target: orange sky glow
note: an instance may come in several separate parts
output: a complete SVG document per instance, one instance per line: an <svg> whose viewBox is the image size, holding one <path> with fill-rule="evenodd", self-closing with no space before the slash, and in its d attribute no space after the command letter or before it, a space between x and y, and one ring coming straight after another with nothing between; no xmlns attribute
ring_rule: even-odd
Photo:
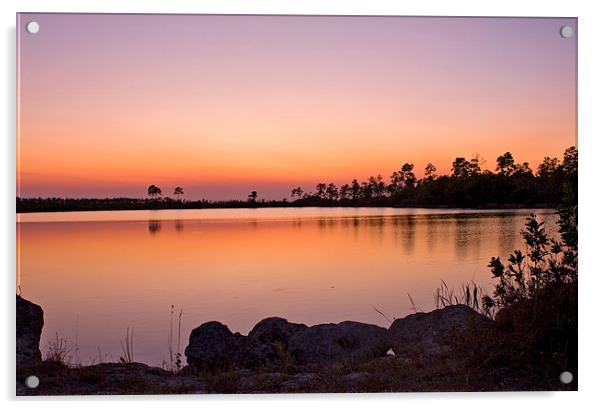
<svg viewBox="0 0 602 409"><path fill-rule="evenodd" d="M536 166L544 156L561 156L565 148L576 144L576 36L566 40L557 33L562 24L577 28L577 19L475 18L231 16L20 14L18 26L18 197L56 196L77 197L145 196L148 184L157 184L170 194L175 185L183 186L188 199L244 199L250 190L257 190L262 198L288 198L291 188L299 185L309 190L318 182L346 183L380 173L386 179L405 162L414 163L419 178L427 161L436 164L439 174L448 174L454 157L479 154L486 159L485 168L494 169L496 156L511 150L516 160ZM34 19L40 23L40 32L34 35L25 32L24 25Z"/></svg>

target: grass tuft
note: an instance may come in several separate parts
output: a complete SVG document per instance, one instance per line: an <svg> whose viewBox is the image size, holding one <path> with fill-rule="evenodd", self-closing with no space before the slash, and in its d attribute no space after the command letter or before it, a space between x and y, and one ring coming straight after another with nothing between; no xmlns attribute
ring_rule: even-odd
<svg viewBox="0 0 602 409"><path fill-rule="evenodd" d="M72 357L72 347L67 340L59 336L57 331L55 334L55 339L49 342L48 343L45 360L53 363L57 363L67 367L71 365Z"/></svg>
<svg viewBox="0 0 602 409"><path fill-rule="evenodd" d="M458 291L449 287L442 279L440 286L434 290L434 300L436 309L441 309L451 305L465 305L486 316L493 318L495 314L495 306L482 302L489 297L483 289L472 281L467 284L461 284Z"/></svg>

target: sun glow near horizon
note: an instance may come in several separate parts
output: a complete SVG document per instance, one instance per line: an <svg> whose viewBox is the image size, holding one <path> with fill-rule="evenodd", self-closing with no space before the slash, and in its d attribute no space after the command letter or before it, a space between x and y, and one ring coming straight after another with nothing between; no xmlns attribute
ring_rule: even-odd
<svg viewBox="0 0 602 409"><path fill-rule="evenodd" d="M265 198L287 198L293 186L313 187L318 182L344 183L380 174L386 179L405 162L414 163L418 177L428 161L436 165L440 174L448 174L454 157L479 154L487 160L483 168L494 169L496 156L510 150L517 161L538 165L544 156L560 157L565 148L576 144L576 38L564 39L557 34L560 26L568 23L577 31L576 19L361 17L115 15L67 14L19 14L19 150L17 178L18 197L51 196L79 197L144 196L147 185L184 186L188 197L215 199L245 198L250 190L258 190ZM24 25L34 18L42 28L36 36L25 33Z"/></svg>

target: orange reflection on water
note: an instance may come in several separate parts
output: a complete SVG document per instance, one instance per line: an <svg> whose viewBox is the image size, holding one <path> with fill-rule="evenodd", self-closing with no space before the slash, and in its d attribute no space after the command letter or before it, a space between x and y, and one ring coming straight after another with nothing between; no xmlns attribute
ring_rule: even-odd
<svg viewBox="0 0 602 409"><path fill-rule="evenodd" d="M127 327L135 327L135 358L155 365L168 358L167 340L171 305L183 309L182 350L192 329L205 321L219 320L235 331L248 332L259 319L276 315L307 324L356 320L387 326L387 321L375 311L374 306L390 317L400 317L412 312L407 293L411 295L418 308L428 310L433 307L433 291L443 279L450 287L473 280L487 288L490 280L486 264L492 255L506 255L520 243L520 233L527 211L499 213L439 214L400 212L381 214L371 208L346 214L297 218L281 214L275 219L269 209L257 210L254 219L235 217L237 211L222 212L218 218L197 218L211 212L195 211L195 218L176 219L172 211L155 212L151 220L32 222L19 222L19 277L24 296L41 305L46 313L42 346L57 333L78 345L78 358L82 363L98 356L97 349L117 360L121 352L120 342ZM126 217L115 212L112 219Z"/></svg>

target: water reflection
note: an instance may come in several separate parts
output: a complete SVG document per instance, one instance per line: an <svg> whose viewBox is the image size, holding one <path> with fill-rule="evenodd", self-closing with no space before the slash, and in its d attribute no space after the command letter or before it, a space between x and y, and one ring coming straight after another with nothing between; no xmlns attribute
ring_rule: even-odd
<svg viewBox="0 0 602 409"><path fill-rule="evenodd" d="M416 229L416 217L412 216L403 217L394 217L392 220L393 229L395 233L396 238L401 244L403 250L405 255L412 254L414 250Z"/></svg>
<svg viewBox="0 0 602 409"><path fill-rule="evenodd" d="M184 221L180 220L176 220L175 223L175 229L177 232L181 232L184 228Z"/></svg>
<svg viewBox="0 0 602 409"><path fill-rule="evenodd" d="M519 233L526 220L526 217L513 218L509 218L500 218L498 222L499 224L498 231L499 229L498 242L498 254L502 260L506 260L516 247L516 239L519 238Z"/></svg>
<svg viewBox="0 0 602 409"><path fill-rule="evenodd" d="M58 333L64 336L74 333L74 323L79 319L79 348L82 356L96 355L97 348L117 356L122 352L119 342L126 327L135 326L138 339L137 355L141 361L156 364L162 362L171 304L184 309L183 335L204 321L220 320L234 331L245 333L260 319L276 315L308 324L354 320L388 326L373 306L391 316L401 317L413 311L407 297L408 292L419 309L430 310L433 306L433 291L443 279L450 287L472 280L488 289L492 279L486 266L491 256L506 255L520 243L520 232L526 213L427 214L415 211L404 214L373 214L381 209L342 210L339 218L332 214L273 218L263 217L270 212L256 208L252 218L233 218L216 217L188 218L186 211L156 212L141 221L125 219L133 214L115 212L116 221L40 222L18 223L20 283L27 297L44 306L46 314L42 346Z"/></svg>
<svg viewBox="0 0 602 409"><path fill-rule="evenodd" d="M455 236L454 245L455 253L458 260L462 261L466 259L469 241L469 225L468 220L463 218L459 218L455 220L454 227Z"/></svg>
<svg viewBox="0 0 602 409"><path fill-rule="evenodd" d="M428 251L431 252L435 249L437 241L438 235L438 231L437 226L441 223L437 223L435 218L431 217L425 218L426 230L426 242Z"/></svg>
<svg viewBox="0 0 602 409"><path fill-rule="evenodd" d="M148 223L148 230L150 234L157 234L161 229L161 221L159 220L149 220Z"/></svg>

